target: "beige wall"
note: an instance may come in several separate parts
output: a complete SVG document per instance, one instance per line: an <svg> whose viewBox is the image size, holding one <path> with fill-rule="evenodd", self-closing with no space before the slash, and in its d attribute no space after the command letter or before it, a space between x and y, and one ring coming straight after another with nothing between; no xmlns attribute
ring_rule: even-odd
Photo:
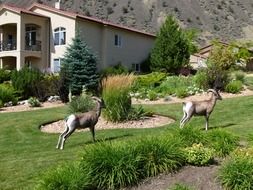
<svg viewBox="0 0 253 190"><path fill-rule="evenodd" d="M100 70L106 67L115 65L121 62L125 66L131 69L133 63L140 63L147 58L153 46L155 38L151 36L150 37L145 35L134 32L132 32L114 27L99 24L94 22L90 22L85 20L77 19L77 25L80 32L85 41L88 45L98 57L99 64L98 66ZM117 48L114 44L114 39L116 34L122 37L121 38L122 46Z"/></svg>
<svg viewBox="0 0 253 190"><path fill-rule="evenodd" d="M38 68L42 70L44 70L50 66L50 61L49 56L50 58L49 38L49 32L50 34L49 27L49 19L47 18L36 16L31 15L27 14L23 14L22 17L22 31L23 31L21 36L22 38L21 42L22 52L22 56L24 60L28 57L40 58L38 59L30 59L32 62L32 64L37 64L36 68ZM37 26L38 28L36 35L36 40L41 41L41 51L26 51L25 48L25 39L26 33L25 26L29 24L33 24ZM36 60L36 62L33 61Z"/></svg>
<svg viewBox="0 0 253 190"><path fill-rule="evenodd" d="M88 21L81 19L77 19L77 32L78 30L82 38L87 44L90 49L94 55L96 55L98 59L98 66L100 69L101 65L101 57L103 49L102 48L102 37L103 29L102 25L96 24L98 23Z"/></svg>
<svg viewBox="0 0 253 190"><path fill-rule="evenodd" d="M106 49L105 53L107 56L105 61L105 65L106 67L120 63L127 67L131 70L133 62L134 63L140 63L145 60L148 56L153 46L155 38L151 36L144 35L139 33L133 32L108 26L106 34L107 43L106 44ZM115 35L119 35L121 38L121 47L118 47L114 45Z"/></svg>
<svg viewBox="0 0 253 190"><path fill-rule="evenodd" d="M6 51L0 52L0 59L2 59L2 63L4 63L4 60L7 60L7 62L11 62L8 60L12 60L12 63L14 59L10 59L7 57L15 57L16 59L16 69L20 69L20 66L22 62L23 61L21 55L20 57L21 52L21 48L20 44L21 40L21 16L18 14L14 12L8 10L2 9L0 12L0 27L2 28L1 32L5 33L5 26L8 29L9 26L5 24L15 24L16 26L15 32L13 31L8 31L8 33L2 34L1 33L0 37L4 37L7 36L8 38L8 34L9 32L13 34L13 35L15 34L14 40L15 39L16 39L16 43L17 49L12 51ZM13 29L11 26L10 27ZM2 40L1 38L0 40Z"/></svg>
<svg viewBox="0 0 253 190"><path fill-rule="evenodd" d="M64 16L60 14L51 12L43 9L42 8L38 8L36 7L33 11L42 15L44 15L48 17L50 17L51 22L50 31L50 40L51 64L51 69L53 69L53 60L55 59L62 58L66 50L67 45L70 44L75 35L75 19L70 17ZM54 46L54 40L53 36L54 32L54 28L55 29L59 27L63 27L66 28L66 45L60 45Z"/></svg>

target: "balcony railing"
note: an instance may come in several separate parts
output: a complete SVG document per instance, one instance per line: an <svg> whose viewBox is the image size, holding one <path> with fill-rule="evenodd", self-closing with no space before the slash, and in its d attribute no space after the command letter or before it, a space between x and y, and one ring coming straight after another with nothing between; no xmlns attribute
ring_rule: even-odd
<svg viewBox="0 0 253 190"><path fill-rule="evenodd" d="M41 41L36 41L35 44L31 45L30 43L26 43L25 48L25 50L32 51L41 51Z"/></svg>
<svg viewBox="0 0 253 190"><path fill-rule="evenodd" d="M16 50L16 42L15 41L9 42L4 41L0 41L0 52L3 51L7 51Z"/></svg>

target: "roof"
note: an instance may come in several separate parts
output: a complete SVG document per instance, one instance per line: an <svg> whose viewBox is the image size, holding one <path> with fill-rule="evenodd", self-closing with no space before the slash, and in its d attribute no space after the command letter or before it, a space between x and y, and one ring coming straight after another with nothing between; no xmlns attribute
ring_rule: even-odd
<svg viewBox="0 0 253 190"><path fill-rule="evenodd" d="M11 11L19 14L23 13L32 15L42 17L49 18L45 16L31 11L23 8L18 7L8 4L1 4L0 6L0 10L7 9L5 10L9 10Z"/></svg>
<svg viewBox="0 0 253 190"><path fill-rule="evenodd" d="M122 25L113 23L108 21L106 21L93 17L87 16L80 14L72 12L59 9L42 4L36 3L34 3L29 7L26 9L30 11L33 9L37 7L45 10L60 14L74 19L78 18L86 20L100 24L110 26L121 29L126 30L133 32L134 32L145 35L153 37L155 37L155 35L147 32L142 31L132 28L127 27Z"/></svg>
<svg viewBox="0 0 253 190"><path fill-rule="evenodd" d="M192 55L203 59L207 59L208 56L197 53L196 53Z"/></svg>

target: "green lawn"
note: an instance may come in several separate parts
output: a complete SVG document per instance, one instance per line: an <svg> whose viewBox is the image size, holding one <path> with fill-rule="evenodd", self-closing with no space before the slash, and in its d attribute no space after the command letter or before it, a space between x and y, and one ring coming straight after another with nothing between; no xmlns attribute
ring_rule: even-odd
<svg viewBox="0 0 253 190"><path fill-rule="evenodd" d="M66 143L65 149L61 151L55 148L58 138L58 134L46 134L39 131L38 126L45 122L65 117L67 112L66 107L47 109L29 112L9 113L0 113L0 120L1 121L0 130L0 189L33 189L34 185L44 171L49 168L53 167L62 162L69 162L73 160L77 160L81 158L82 150L91 143L91 136L89 132L79 133L74 133ZM210 118L210 129L220 127L230 131L234 132L245 140L249 134L253 134L253 126L252 122L253 114L253 96L248 97L243 97L224 100L218 102L213 113ZM172 105L146 105L145 108L161 114L171 116L177 120L177 122L168 126L152 129L125 129L103 130L97 131L97 139L110 141L127 140L144 135L158 135L178 126L178 122L181 118L182 114L182 104L174 104ZM204 126L205 120L201 117L191 119L190 125Z"/></svg>

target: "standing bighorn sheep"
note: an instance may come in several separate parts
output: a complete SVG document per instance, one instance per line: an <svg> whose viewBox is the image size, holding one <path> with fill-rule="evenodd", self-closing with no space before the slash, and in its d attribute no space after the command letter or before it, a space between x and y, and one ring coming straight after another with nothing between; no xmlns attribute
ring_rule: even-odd
<svg viewBox="0 0 253 190"><path fill-rule="evenodd" d="M189 121L193 115L200 116L205 116L206 120L206 122L205 129L208 130L208 123L209 117L213 110L217 100L222 100L222 98L219 93L219 92L213 89L210 89L206 92L211 92L212 94L210 99L208 100L199 101L195 101L183 102L183 110L184 114L183 117L180 122L180 128L183 128L184 124Z"/></svg>
<svg viewBox="0 0 253 190"><path fill-rule="evenodd" d="M64 149L64 144L66 140L76 129L80 129L89 128L92 134L93 140L95 143L95 126L101 113L101 109L105 107L103 99L100 99L96 97L92 97L92 99L94 99L96 101L97 105L95 109L91 111L79 114L71 114L70 117L69 115L65 121L65 130L59 137L59 139L56 148Z"/></svg>

